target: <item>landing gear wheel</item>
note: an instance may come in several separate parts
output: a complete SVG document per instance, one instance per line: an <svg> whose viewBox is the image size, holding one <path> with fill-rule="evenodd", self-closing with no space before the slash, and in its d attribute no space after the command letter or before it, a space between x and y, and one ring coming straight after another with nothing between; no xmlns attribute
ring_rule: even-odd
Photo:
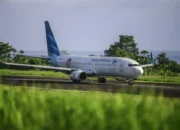
<svg viewBox="0 0 180 130"><path fill-rule="evenodd" d="M106 78L104 77L102 77L102 83L106 83Z"/></svg>
<svg viewBox="0 0 180 130"><path fill-rule="evenodd" d="M104 77L98 77L98 83L106 83L106 78Z"/></svg>
<svg viewBox="0 0 180 130"><path fill-rule="evenodd" d="M80 80L72 80L73 83L80 83Z"/></svg>
<svg viewBox="0 0 180 130"><path fill-rule="evenodd" d="M101 83L101 77L98 77L98 83Z"/></svg>
<svg viewBox="0 0 180 130"><path fill-rule="evenodd" d="M128 81L128 85L131 86L133 85L133 82L132 81Z"/></svg>

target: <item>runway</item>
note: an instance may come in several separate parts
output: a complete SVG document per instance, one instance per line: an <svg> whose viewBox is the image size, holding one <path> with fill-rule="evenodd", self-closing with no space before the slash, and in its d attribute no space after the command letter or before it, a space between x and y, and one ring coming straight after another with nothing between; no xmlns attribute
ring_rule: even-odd
<svg viewBox="0 0 180 130"><path fill-rule="evenodd" d="M0 83L16 86L23 86L25 85L29 87L38 87L44 89L56 89L73 90L92 91L103 91L108 92L119 93L140 94L145 94L160 95L160 94L166 97L180 97L180 84L175 84L157 83L134 83L133 86L128 86L126 82L112 81L107 81L107 83L105 84L101 84L97 83L97 80L93 81L91 80L87 80L80 82L82 83L76 84L72 83L72 81L67 79L52 78L46 77L39 77L21 76L2 76L0 81L2 82Z"/></svg>

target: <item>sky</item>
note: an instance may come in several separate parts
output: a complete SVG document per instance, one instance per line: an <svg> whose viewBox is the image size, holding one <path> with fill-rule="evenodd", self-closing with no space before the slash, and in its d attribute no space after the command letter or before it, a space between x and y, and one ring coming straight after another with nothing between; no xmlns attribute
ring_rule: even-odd
<svg viewBox="0 0 180 130"><path fill-rule="evenodd" d="M180 51L180 0L0 0L0 41L9 43L18 50L33 51L47 51L45 32L44 21L48 19L60 50L64 49L68 51L103 51L109 48L109 45L119 40L119 35L133 35L140 49L164 51L169 50L176 51Z"/></svg>

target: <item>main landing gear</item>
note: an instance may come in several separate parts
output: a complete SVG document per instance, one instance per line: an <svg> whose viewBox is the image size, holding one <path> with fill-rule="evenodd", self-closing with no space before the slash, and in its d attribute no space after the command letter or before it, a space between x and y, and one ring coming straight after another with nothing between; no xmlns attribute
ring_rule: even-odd
<svg viewBox="0 0 180 130"><path fill-rule="evenodd" d="M80 83L80 80L72 80L73 83Z"/></svg>
<svg viewBox="0 0 180 130"><path fill-rule="evenodd" d="M98 83L106 83L106 78L104 77L98 77Z"/></svg>
<svg viewBox="0 0 180 130"><path fill-rule="evenodd" d="M132 86L133 84L132 80L129 80L128 83L129 86Z"/></svg>
<svg viewBox="0 0 180 130"><path fill-rule="evenodd" d="M123 79L129 84L127 85L132 86L133 84L133 79Z"/></svg>

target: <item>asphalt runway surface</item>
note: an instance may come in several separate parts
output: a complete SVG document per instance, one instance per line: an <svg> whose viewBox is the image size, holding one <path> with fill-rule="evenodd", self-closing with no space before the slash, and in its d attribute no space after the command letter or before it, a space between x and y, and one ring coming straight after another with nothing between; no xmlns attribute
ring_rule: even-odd
<svg viewBox="0 0 180 130"><path fill-rule="evenodd" d="M55 89L72 90L91 91L102 91L115 93L119 93L138 94L145 94L158 96L156 95L162 95L166 97L180 97L180 84L175 84L157 83L134 83L133 86L129 86L126 82L114 81L106 81L108 82L104 84L102 83L97 83L97 80L93 81L91 80L87 80L83 81L80 83L72 83L72 81L67 79L52 78L44 77L39 77L21 76L2 76L0 80L1 83L10 85L15 86L20 86L37 87L43 89Z"/></svg>

